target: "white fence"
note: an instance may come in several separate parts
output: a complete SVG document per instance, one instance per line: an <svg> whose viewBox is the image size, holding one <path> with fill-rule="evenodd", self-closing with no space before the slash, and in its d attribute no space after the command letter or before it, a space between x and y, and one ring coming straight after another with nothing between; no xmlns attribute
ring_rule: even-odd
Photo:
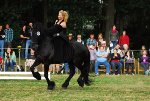
<svg viewBox="0 0 150 101"><path fill-rule="evenodd" d="M32 73L30 72L0 72L0 80L36 80L32 75ZM41 79L44 80L45 80L45 77L43 76L44 74L44 72L39 72L41 75ZM48 76L50 80L50 71L48 75Z"/></svg>

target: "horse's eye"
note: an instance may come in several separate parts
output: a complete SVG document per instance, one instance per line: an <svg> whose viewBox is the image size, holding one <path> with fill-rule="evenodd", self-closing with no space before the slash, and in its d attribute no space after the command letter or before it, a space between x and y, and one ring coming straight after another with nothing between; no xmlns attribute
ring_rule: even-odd
<svg viewBox="0 0 150 101"><path fill-rule="evenodd" d="M37 36L40 36L40 32L38 30L37 32Z"/></svg>

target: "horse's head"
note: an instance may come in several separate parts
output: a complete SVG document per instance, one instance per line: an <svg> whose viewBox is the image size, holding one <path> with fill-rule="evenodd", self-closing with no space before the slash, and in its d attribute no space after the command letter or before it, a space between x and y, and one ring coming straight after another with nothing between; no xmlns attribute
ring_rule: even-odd
<svg viewBox="0 0 150 101"><path fill-rule="evenodd" d="M42 39L44 32L44 28L41 23L35 23L34 25L33 23L32 36L31 38L32 42L32 49L35 51L37 51L38 48Z"/></svg>

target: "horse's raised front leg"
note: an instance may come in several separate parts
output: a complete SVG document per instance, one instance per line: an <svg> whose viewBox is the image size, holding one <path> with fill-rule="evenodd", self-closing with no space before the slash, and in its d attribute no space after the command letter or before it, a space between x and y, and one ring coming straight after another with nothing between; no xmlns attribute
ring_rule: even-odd
<svg viewBox="0 0 150 101"><path fill-rule="evenodd" d="M41 76L35 67L39 65L41 62L41 61L38 57L30 68L30 70L32 73L33 77L37 79L37 80L41 80Z"/></svg>
<svg viewBox="0 0 150 101"><path fill-rule="evenodd" d="M73 63L74 62L69 62L69 66L70 72L69 76L62 85L62 88L65 89L67 88L72 77L74 76L75 72L75 67Z"/></svg>
<svg viewBox="0 0 150 101"><path fill-rule="evenodd" d="M44 76L46 80L48 85L47 89L49 90L53 90L55 87L55 82L54 81L50 81L48 77L49 65L48 64L44 64Z"/></svg>

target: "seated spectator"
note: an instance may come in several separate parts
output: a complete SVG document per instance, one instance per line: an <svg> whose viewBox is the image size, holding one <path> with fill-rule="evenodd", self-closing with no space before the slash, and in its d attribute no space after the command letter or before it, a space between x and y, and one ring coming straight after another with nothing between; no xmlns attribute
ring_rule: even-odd
<svg viewBox="0 0 150 101"><path fill-rule="evenodd" d="M120 53L121 60L120 61L122 64L124 68L124 61L125 55L127 52L129 48L127 44L124 44L122 49Z"/></svg>
<svg viewBox="0 0 150 101"><path fill-rule="evenodd" d="M84 40L83 42L82 37L79 33L77 36L77 42L78 42L84 45Z"/></svg>
<svg viewBox="0 0 150 101"><path fill-rule="evenodd" d="M5 55L5 70L8 71L8 67L11 67L11 71L14 71L14 67L16 64L16 57L15 53L12 49L8 47L6 50Z"/></svg>
<svg viewBox="0 0 150 101"><path fill-rule="evenodd" d="M142 56L144 50L145 51L146 50L146 46L144 45L142 45L140 53L140 56Z"/></svg>
<svg viewBox="0 0 150 101"><path fill-rule="evenodd" d="M127 51L125 55L125 63L126 71L126 75L130 74L129 73L129 67L133 68L132 69L131 73L132 71L132 75L134 75L134 56L133 51Z"/></svg>
<svg viewBox="0 0 150 101"><path fill-rule="evenodd" d="M35 53L33 49L31 49L30 52L30 59L35 59Z"/></svg>
<svg viewBox="0 0 150 101"><path fill-rule="evenodd" d="M140 58L140 62L141 66L144 70L145 71L145 75L148 75L149 71L149 63L150 59L148 55L147 56L147 52L148 51L144 50L141 57Z"/></svg>
<svg viewBox="0 0 150 101"><path fill-rule="evenodd" d="M3 59L0 55L0 71L2 71L2 69Z"/></svg>
<svg viewBox="0 0 150 101"><path fill-rule="evenodd" d="M27 66L31 67L35 61L34 59L26 59L26 66Z"/></svg>
<svg viewBox="0 0 150 101"><path fill-rule="evenodd" d="M110 52L113 53L114 50L115 48L116 49L118 54L122 54L121 53L120 45L118 44L117 44L114 49L111 50Z"/></svg>
<svg viewBox="0 0 150 101"><path fill-rule="evenodd" d="M69 74L69 64L68 63L64 63L64 67L66 75L67 74Z"/></svg>
<svg viewBox="0 0 150 101"><path fill-rule="evenodd" d="M116 67L118 67L117 74L120 75L121 71L122 65L120 61L121 57L120 58L120 54L118 54L116 49L114 49L113 53L111 55L111 60L112 72L114 76L115 74Z"/></svg>
<svg viewBox="0 0 150 101"><path fill-rule="evenodd" d="M51 65L50 66L50 72L53 74L58 73L60 69L60 64L53 64Z"/></svg>
<svg viewBox="0 0 150 101"><path fill-rule="evenodd" d="M104 47L100 46L99 47L99 48L97 52L96 53L97 58L96 56L95 70L95 74L98 75L99 75L98 69L99 65L104 65L106 68L106 75L109 75L110 71L110 64L108 63L107 58L108 54L106 50L104 50Z"/></svg>
<svg viewBox="0 0 150 101"><path fill-rule="evenodd" d="M106 52L107 50L108 55L110 52L109 47L107 47L106 42L107 41L103 41L102 40L101 45L104 49Z"/></svg>

